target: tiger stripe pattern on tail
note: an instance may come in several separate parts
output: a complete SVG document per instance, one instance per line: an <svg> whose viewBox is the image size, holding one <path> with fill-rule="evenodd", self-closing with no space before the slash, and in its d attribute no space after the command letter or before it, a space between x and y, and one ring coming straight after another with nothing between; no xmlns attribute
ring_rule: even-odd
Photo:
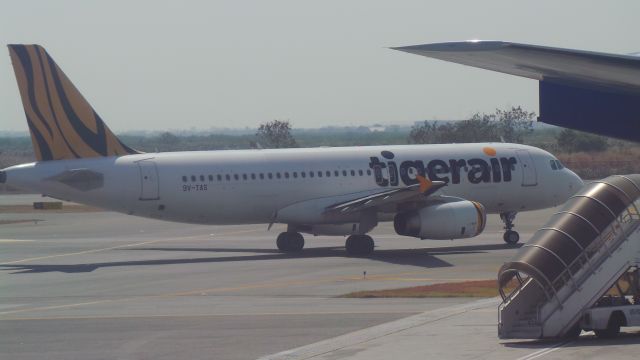
<svg viewBox="0 0 640 360"><path fill-rule="evenodd" d="M110 130L91 106L49 55L40 45L9 45L9 50L36 156L37 161L70 159L135 154L139 152L123 144Z"/></svg>

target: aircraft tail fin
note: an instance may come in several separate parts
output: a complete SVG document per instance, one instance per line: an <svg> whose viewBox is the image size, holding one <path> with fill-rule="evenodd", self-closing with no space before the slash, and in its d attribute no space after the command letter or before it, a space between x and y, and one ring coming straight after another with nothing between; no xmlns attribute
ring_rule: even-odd
<svg viewBox="0 0 640 360"><path fill-rule="evenodd" d="M110 130L91 106L49 55L44 48L38 45L8 45L11 58L32 140L37 161L85 158L107 156L116 156L139 153L123 144Z"/></svg>

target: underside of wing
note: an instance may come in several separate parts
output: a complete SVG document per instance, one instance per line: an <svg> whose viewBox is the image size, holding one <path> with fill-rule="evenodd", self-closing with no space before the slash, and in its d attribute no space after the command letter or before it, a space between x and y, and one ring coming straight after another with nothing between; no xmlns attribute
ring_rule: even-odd
<svg viewBox="0 0 640 360"><path fill-rule="evenodd" d="M419 201L424 199L446 185L446 183L441 181L431 181L421 177L420 183L401 188L382 191L381 192L333 204L326 208L325 213L334 213L346 214L363 211L370 208L382 208L391 205L398 205L411 202Z"/></svg>
<svg viewBox="0 0 640 360"><path fill-rule="evenodd" d="M437 59L537 80L540 82L540 112L539 121L551 124L634 141L640 141L640 75L640 57L515 43L498 41L466 41L428 44L393 48L393 49Z"/></svg>

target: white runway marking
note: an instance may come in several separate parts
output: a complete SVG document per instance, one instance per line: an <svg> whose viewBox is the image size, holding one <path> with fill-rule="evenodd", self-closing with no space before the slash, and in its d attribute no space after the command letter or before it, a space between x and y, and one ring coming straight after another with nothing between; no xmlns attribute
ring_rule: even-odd
<svg viewBox="0 0 640 360"><path fill-rule="evenodd" d="M515 360L530 360L538 358L544 356L561 348L565 345L569 343L571 341L566 341L554 345L550 347L544 348L532 353L517 359Z"/></svg>

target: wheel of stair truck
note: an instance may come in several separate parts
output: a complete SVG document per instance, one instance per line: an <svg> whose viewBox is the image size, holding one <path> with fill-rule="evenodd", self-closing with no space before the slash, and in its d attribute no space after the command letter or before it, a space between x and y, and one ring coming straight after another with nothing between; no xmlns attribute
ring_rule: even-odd
<svg viewBox="0 0 640 360"><path fill-rule="evenodd" d="M520 237L518 232L513 230L507 230L503 235L503 239L506 243L510 245L514 245L519 242Z"/></svg>
<svg viewBox="0 0 640 360"><path fill-rule="evenodd" d="M296 232L283 232L278 235L276 243L279 250L283 252L298 252L302 250L304 246L304 238L300 233Z"/></svg>
<svg viewBox="0 0 640 360"><path fill-rule="evenodd" d="M602 330L595 329L594 332L597 337L605 339L609 338L613 338L617 336L620 332L620 328L624 323L624 316L617 312L614 312L610 317L606 329L600 329Z"/></svg>
<svg viewBox="0 0 640 360"><path fill-rule="evenodd" d="M345 247L348 255L353 256L361 256L368 255L372 253L374 249L374 241L370 236L366 235L352 235L347 238L345 243Z"/></svg>

